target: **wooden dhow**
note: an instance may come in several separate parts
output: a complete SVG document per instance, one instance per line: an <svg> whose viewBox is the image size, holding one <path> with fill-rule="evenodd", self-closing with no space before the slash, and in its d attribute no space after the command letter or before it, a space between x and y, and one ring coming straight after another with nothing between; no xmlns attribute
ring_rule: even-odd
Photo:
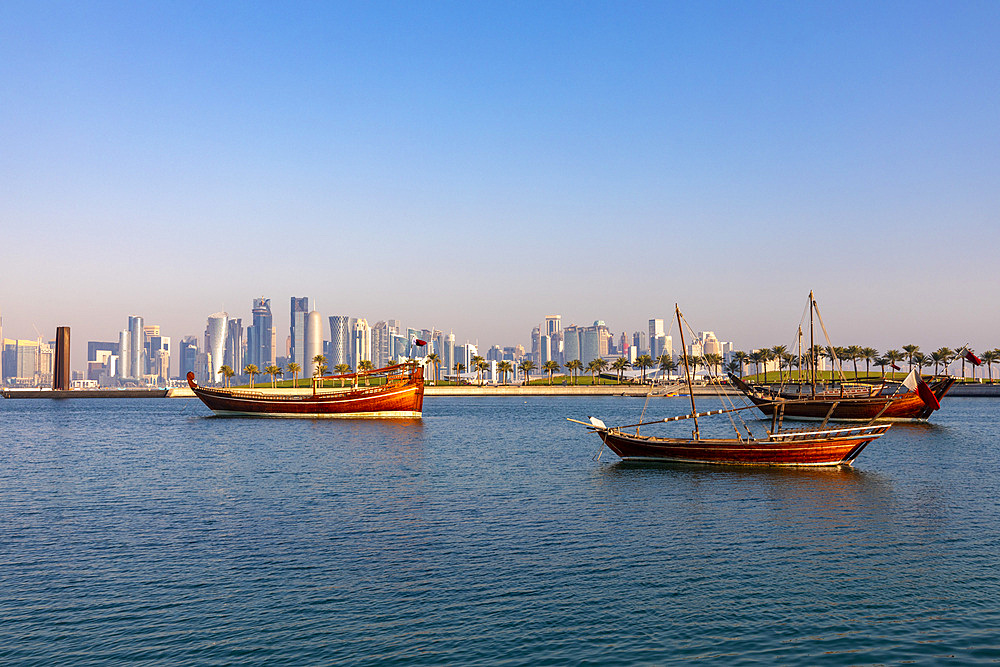
<svg viewBox="0 0 1000 667"><path fill-rule="evenodd" d="M892 425L887 423L871 423L861 426L827 428L826 420L819 428L783 430L776 413L763 435L756 435L741 419L742 429L733 421L736 437L718 438L701 436L698 418L723 414L734 415L757 406L753 404L710 411L698 412L695 408L690 367L686 353L682 357L692 413L610 428L600 418L590 417L588 422L571 419L597 433L603 443L624 461L733 465L786 466L850 466L869 443L882 436ZM694 426L691 437L665 437L640 434L640 427L692 419ZM684 323L679 307L675 307L681 338L682 349L686 349L684 339Z"/></svg>
<svg viewBox="0 0 1000 667"><path fill-rule="evenodd" d="M405 363L365 372L313 378L312 391L303 392L293 389L277 389L261 390L200 387L195 381L193 373L187 373L188 384L197 397L217 415L229 415L286 418L421 418L424 390L423 367L417 363ZM334 386L330 388L325 387L327 382Z"/></svg>
<svg viewBox="0 0 1000 667"><path fill-rule="evenodd" d="M776 385L749 383L731 373L729 377L731 384L753 402L765 416L804 420L863 421L926 421L940 406L940 402L955 383L955 377L939 376L926 380L912 370L902 382L849 383L832 352L840 377L838 382L823 383L817 380L818 355L819 349L814 343L814 321L819 323L830 351L834 349L822 320L814 295L809 293L809 349L803 351L801 324L798 333L799 367L806 370L807 376L796 381L781 382Z"/></svg>

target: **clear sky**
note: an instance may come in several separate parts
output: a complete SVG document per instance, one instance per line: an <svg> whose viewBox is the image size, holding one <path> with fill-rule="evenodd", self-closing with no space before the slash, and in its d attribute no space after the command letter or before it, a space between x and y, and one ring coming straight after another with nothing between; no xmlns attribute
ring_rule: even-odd
<svg viewBox="0 0 1000 667"><path fill-rule="evenodd" d="M106 3L5 1L0 9L0 305L6 337L52 336L57 325L73 326L75 368L82 367L85 340L113 340L131 313L161 325L166 336L201 335L207 315L223 308L248 320L252 297L270 296L282 339L290 295L310 296L324 315L345 314L441 328L484 345L529 343L530 329L549 313L580 324L603 318L614 331L643 329L650 316L669 317L676 300L696 329L710 329L744 349L790 343L809 289L815 289L836 344L1000 347L1000 186L1000 3L994 2L604 2Z"/></svg>

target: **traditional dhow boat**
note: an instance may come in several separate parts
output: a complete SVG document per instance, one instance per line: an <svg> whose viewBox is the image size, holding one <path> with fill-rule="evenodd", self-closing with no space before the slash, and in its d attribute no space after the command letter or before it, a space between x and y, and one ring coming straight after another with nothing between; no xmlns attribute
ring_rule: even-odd
<svg viewBox="0 0 1000 667"><path fill-rule="evenodd" d="M754 408L753 404L697 413L691 386L691 370L685 353L682 357L691 403L690 414L610 428L597 417L590 417L588 422L570 419L574 422L583 424L598 434L604 444L625 461L668 462L703 464L789 466L849 466L869 443L883 435L892 426L887 423L869 423L863 426L827 428L825 421L818 429L802 429L782 430L780 420L775 416L771 421L771 429L764 428L764 435L755 435L745 422L741 420L742 428L732 421L736 437L717 438L701 436L698 418L712 415L737 414L741 411ZM691 437L665 437L640 434L640 427L677 421L693 419L694 427ZM685 350L682 315L676 307L682 346ZM634 428L634 433L625 431Z"/></svg>
<svg viewBox="0 0 1000 667"><path fill-rule="evenodd" d="M849 383L838 365L840 378L838 382L821 383L816 380L819 349L814 343L814 316L820 325L830 351L834 349L820 315L814 295L809 293L809 328L810 344L808 350L803 351L801 324L799 328L799 369L806 369L807 376L799 381L778 382L777 386L766 384L750 384L730 372L729 381L761 410L765 416L804 420L867 421L873 420L924 421L940 407L940 402L955 382L955 378L947 376L932 377L927 382L913 370L902 382ZM831 354L836 365L836 355Z"/></svg>
<svg viewBox="0 0 1000 667"><path fill-rule="evenodd" d="M955 382L954 377L937 377L927 382L913 374L908 382L900 383L894 388L882 385L874 385L859 389L845 386L818 389L814 395L809 386L794 385L774 388L762 385L750 385L734 375L730 375L731 384L738 389L767 416L779 415L789 419L812 420L856 421L884 420L889 421L926 421L935 410L939 409L941 400Z"/></svg>
<svg viewBox="0 0 1000 667"><path fill-rule="evenodd" d="M193 373L187 373L188 384L197 397L216 414L285 418L421 418L424 389L423 366L417 363L406 363L365 372L314 378L311 392L292 389L235 389L200 387L195 381ZM341 386L325 387L327 382Z"/></svg>

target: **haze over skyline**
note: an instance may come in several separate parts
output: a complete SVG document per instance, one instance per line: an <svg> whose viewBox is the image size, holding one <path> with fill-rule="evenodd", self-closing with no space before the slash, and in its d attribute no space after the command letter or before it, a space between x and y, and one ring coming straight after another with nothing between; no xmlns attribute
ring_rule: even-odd
<svg viewBox="0 0 1000 667"><path fill-rule="evenodd" d="M134 313L175 339L203 333L206 316L221 309L246 319L254 296L271 297L279 339L286 333L288 296L309 296L324 315L345 314L443 329L484 345L530 344L529 331L547 314L562 314L564 324L605 320L615 332L641 330L650 317L669 318L676 300L694 328L712 329L742 349L790 343L809 290L814 289L835 343L895 347L914 342L925 349L969 343L979 350L1000 346L998 251L1000 7L997 3L698 4L490 3L243 4L10 2L0 27L0 173L4 194L0 199L0 308L6 337L51 338L59 324L72 326L74 369L88 340L110 340Z"/></svg>

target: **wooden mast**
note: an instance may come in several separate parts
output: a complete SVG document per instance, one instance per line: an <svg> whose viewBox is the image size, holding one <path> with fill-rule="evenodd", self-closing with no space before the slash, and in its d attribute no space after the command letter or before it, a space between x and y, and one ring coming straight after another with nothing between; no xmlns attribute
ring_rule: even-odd
<svg viewBox="0 0 1000 667"><path fill-rule="evenodd" d="M816 372L817 358L814 342L814 329L813 320L814 298L813 291L810 291L809 297L810 305L810 363L812 375L811 381L812 389L812 396L815 397L816 393Z"/></svg>
<svg viewBox="0 0 1000 667"><path fill-rule="evenodd" d="M683 325L678 305L675 302L675 310L678 323L682 346L682 357L684 362L686 379L687 381L692 412L692 417L694 420L694 431L693 436L695 441L699 439L699 428L693 392L692 380L691 375L683 330Z"/></svg>

